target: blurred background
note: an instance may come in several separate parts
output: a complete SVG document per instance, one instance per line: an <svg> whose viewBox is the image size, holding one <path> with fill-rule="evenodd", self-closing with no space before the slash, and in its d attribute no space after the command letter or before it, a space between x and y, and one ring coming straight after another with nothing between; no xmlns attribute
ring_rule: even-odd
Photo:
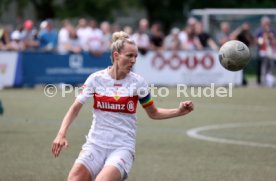
<svg viewBox="0 0 276 181"><path fill-rule="evenodd" d="M217 67L212 61L217 60L216 54L221 45L227 41L235 39L242 41L250 48L252 60L245 70L239 73L232 75L232 80L222 81L221 83L233 82L237 85L247 86L249 78L255 84L270 87L274 87L274 68L276 53L276 43L275 36L276 16L275 2L268 0L260 2L253 0L244 2L234 1L198 1L190 0L186 2L162 0L157 2L152 0L135 0L125 1L121 0L89 1L62 0L58 1L38 0L14 0L10 1L4 0L0 2L0 50L6 53L1 53L1 68L3 76L0 87L9 87L32 86L36 84L55 83L81 83L87 75L110 64L108 52L112 33L121 30L126 31L137 44L142 55L153 51L160 50L164 51L163 55L180 58L180 62L172 61L170 67L185 66L185 58L190 57L186 64L189 70L197 70L195 64L201 64L202 60L196 63L195 59L204 59L209 56L203 51L209 51L212 55L211 60L204 60L204 64L211 64L210 67ZM49 62L43 67L38 63L37 71L40 75L31 70L29 64L31 60L36 60L41 54L46 61L63 59L64 63L53 65L49 71ZM66 77L65 72L75 72L71 69L73 64L85 68L77 71L80 78ZM16 59L13 70L6 71L7 65L4 60L6 56ZM192 83L196 77L189 81L180 77L187 74L183 71L176 83ZM217 83L213 78L203 82L194 82L200 85L210 82ZM185 54L169 55L169 51L187 52ZM157 61L155 68L163 68L162 63ZM6 76L7 72L15 71L13 77ZM102 63L95 64L90 61L102 59ZM154 83L167 83L152 80L148 81ZM147 59L154 59L154 55L145 57ZM62 69L55 69L55 67L63 67L63 75ZM7 53L8 52L20 52L19 54ZM68 65L69 60L76 62ZM262 59L269 59L269 61L262 61ZM142 70L135 70L143 74ZM19 63L16 61L20 57ZM34 61L30 64L34 66ZM223 77L231 76L227 74ZM10 65L12 61L8 61Z"/></svg>

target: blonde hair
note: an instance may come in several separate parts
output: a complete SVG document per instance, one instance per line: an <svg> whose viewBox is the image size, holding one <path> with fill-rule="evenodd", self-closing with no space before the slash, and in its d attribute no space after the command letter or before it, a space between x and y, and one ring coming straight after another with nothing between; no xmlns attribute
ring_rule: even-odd
<svg viewBox="0 0 276 181"><path fill-rule="evenodd" d="M112 62L114 62L113 57L113 52L116 51L120 53L120 52L124 47L125 43L131 44L135 45L135 42L134 41L129 39L129 35L125 32L124 31L120 31L118 32L114 32L112 36L111 49L111 56Z"/></svg>

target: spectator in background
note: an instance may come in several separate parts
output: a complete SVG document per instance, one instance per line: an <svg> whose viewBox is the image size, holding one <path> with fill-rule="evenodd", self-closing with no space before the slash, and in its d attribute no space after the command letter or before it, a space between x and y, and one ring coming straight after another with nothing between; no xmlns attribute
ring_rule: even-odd
<svg viewBox="0 0 276 181"><path fill-rule="evenodd" d="M210 34L204 31L203 26L201 22L196 22L195 29L196 34L200 42L204 49L207 49L218 50L218 47L216 43L210 35Z"/></svg>
<svg viewBox="0 0 276 181"><path fill-rule="evenodd" d="M66 19L62 21L62 25L63 25L61 29L59 30L58 35L58 51L61 53L66 53L67 51L65 47L67 47L70 42L69 43L70 39L70 29L73 29L73 27L69 20Z"/></svg>
<svg viewBox="0 0 276 181"><path fill-rule="evenodd" d="M62 43L62 47L59 48L62 48L63 52L68 53L81 53L82 51L81 44L78 38L77 33L74 27L70 27L69 29L68 27L69 35L68 39L67 41Z"/></svg>
<svg viewBox="0 0 276 181"><path fill-rule="evenodd" d="M275 36L276 34L274 29L272 29L270 25L270 21L269 17L266 16L261 19L261 27L257 29L256 34L257 43L258 47L258 53L257 72L257 82L262 85L265 86L272 87L274 83L274 77L273 73L274 67L274 62L276 54L276 46L275 41L276 43Z"/></svg>
<svg viewBox="0 0 276 181"><path fill-rule="evenodd" d="M53 21L51 20L47 20L46 23L47 21L46 29L42 31L41 32L38 37L39 43L40 43L40 47L42 50L51 51L55 50L57 47L57 42L58 36L57 31L58 30L54 29Z"/></svg>
<svg viewBox="0 0 276 181"><path fill-rule="evenodd" d="M10 42L10 32L9 32L7 27L3 26L4 27L0 27L0 49L2 50L6 50L7 48L7 46Z"/></svg>
<svg viewBox="0 0 276 181"><path fill-rule="evenodd" d="M163 48L164 34L162 30L162 25L159 23L153 23L151 27L150 32L149 38L150 40L150 49L155 50L159 50Z"/></svg>
<svg viewBox="0 0 276 181"><path fill-rule="evenodd" d="M47 20L45 20L41 22L39 28L40 28L38 34L39 37L40 35L40 34L44 32L45 30L46 32L47 24Z"/></svg>
<svg viewBox="0 0 276 181"><path fill-rule="evenodd" d="M14 51L21 51L25 50L25 46L23 40L22 42L21 34L19 30L16 30L12 32L11 36L11 40L9 44L7 46L7 50Z"/></svg>
<svg viewBox="0 0 276 181"><path fill-rule="evenodd" d="M102 48L104 52L108 51L110 48L112 38L111 27L110 23L106 21L103 21L100 26L100 28L103 34L103 45L102 47L104 48Z"/></svg>
<svg viewBox="0 0 276 181"><path fill-rule="evenodd" d="M186 35L187 33L187 38L182 40L181 45L182 49L187 50L202 50L203 48L203 47L200 42L198 37L196 35L195 31L192 26L187 26L185 29Z"/></svg>
<svg viewBox="0 0 276 181"><path fill-rule="evenodd" d="M92 19L89 24L90 26L89 32L88 35L88 50L92 55L99 56L105 51L103 45L104 47L104 37L103 32L99 29L97 25L97 21L94 19Z"/></svg>
<svg viewBox="0 0 276 181"><path fill-rule="evenodd" d="M77 33L77 35L81 44L81 46L83 50L84 51L88 51L89 47L88 46L88 41L89 35L91 31L90 29L92 29L88 26L87 21L87 20L83 18L82 18L78 20Z"/></svg>
<svg viewBox="0 0 276 181"><path fill-rule="evenodd" d="M250 29L250 24L246 22L244 23L231 33L231 39L235 39L240 41L247 45L249 47L253 45L254 45L254 37L251 32ZM242 85L246 86L247 84L246 75L245 77L245 72L243 69L243 74Z"/></svg>
<svg viewBox="0 0 276 181"><path fill-rule="evenodd" d="M21 36L22 40L24 43L26 49L35 49L39 47L39 41L37 39L37 31L38 30L34 29L32 20L26 20L24 23L23 27L23 31L21 32Z"/></svg>
<svg viewBox="0 0 276 181"><path fill-rule="evenodd" d="M143 18L143 19L140 20L139 23L138 31L134 33L131 37L131 38L136 44L138 48L139 53L143 54L142 55L146 54L150 47L150 41L149 37L148 30L149 25L148 20Z"/></svg>
<svg viewBox="0 0 276 181"><path fill-rule="evenodd" d="M164 42L164 46L165 50L181 50L181 41L179 37L179 35L180 29L175 27L171 29L170 34L166 36Z"/></svg>
<svg viewBox="0 0 276 181"><path fill-rule="evenodd" d="M125 32L131 36L133 35L133 31L132 27L127 25L127 26L124 27L123 30Z"/></svg>
<svg viewBox="0 0 276 181"><path fill-rule="evenodd" d="M183 27L179 34L179 39L180 37L181 42L186 42L187 40L187 36L186 27L189 27L193 30L191 31L195 31L195 25L197 21L197 19L193 17L189 17L187 21L186 26L183 26Z"/></svg>
<svg viewBox="0 0 276 181"><path fill-rule="evenodd" d="M231 33L231 39L235 39L240 41L244 43L249 47L253 45L254 45L254 37L251 32L251 28L249 23L247 22L244 23Z"/></svg>
<svg viewBox="0 0 276 181"><path fill-rule="evenodd" d="M216 35L216 40L218 45L221 46L226 42L230 40L231 40L230 33L231 35L230 28L230 24L227 22L222 22L220 25L220 30Z"/></svg>
<svg viewBox="0 0 276 181"><path fill-rule="evenodd" d="M121 26L119 24L115 23L114 22L111 26L111 32L113 33L119 31L121 31Z"/></svg>
<svg viewBox="0 0 276 181"><path fill-rule="evenodd" d="M187 25L182 30L179 34L179 36L181 43L181 48L185 50L199 50L203 49L203 47L200 42L197 36L196 35L195 27L197 23L197 19L193 17L190 17L187 21Z"/></svg>

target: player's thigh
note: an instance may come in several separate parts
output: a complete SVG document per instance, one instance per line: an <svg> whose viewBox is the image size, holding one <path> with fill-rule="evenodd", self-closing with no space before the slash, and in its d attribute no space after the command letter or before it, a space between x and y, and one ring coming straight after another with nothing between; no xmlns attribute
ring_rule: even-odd
<svg viewBox="0 0 276 181"><path fill-rule="evenodd" d="M83 164L79 163L74 163L73 167L72 168L69 173L68 177L68 181L91 181L93 177L93 174L89 172L89 171Z"/></svg>
<svg viewBox="0 0 276 181"><path fill-rule="evenodd" d="M114 166L110 165L108 165L104 167L100 172L96 178L96 180L94 181L120 181L121 179L121 174L119 170L119 169Z"/></svg>
<svg viewBox="0 0 276 181"><path fill-rule="evenodd" d="M86 173L90 173L90 180L95 178L100 171L104 165L105 155L105 150L97 147L95 145L91 145L86 143L87 144L84 144L83 148L75 162L75 163L72 169L72 176L76 175L80 175L76 173L75 170L82 169L82 174L89 175Z"/></svg>
<svg viewBox="0 0 276 181"><path fill-rule="evenodd" d="M134 159L134 154L128 150L115 149L117 150L112 150L106 159L104 167L105 169L103 173L108 173L112 171L113 171L114 175L116 171L116 177L116 179L113 180L124 180L127 178L133 163ZM106 176L108 176L108 174L103 174ZM117 171L119 171L119 175L117 173L118 173ZM117 175L120 176L118 178Z"/></svg>

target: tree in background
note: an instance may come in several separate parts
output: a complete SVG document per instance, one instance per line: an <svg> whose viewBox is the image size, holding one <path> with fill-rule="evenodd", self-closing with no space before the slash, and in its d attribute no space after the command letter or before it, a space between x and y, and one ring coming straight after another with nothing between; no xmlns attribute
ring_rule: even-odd
<svg viewBox="0 0 276 181"><path fill-rule="evenodd" d="M191 9L204 8L267 8L276 7L276 0L264 0L260 1L256 0L249 0L245 1L235 0L226 0L222 1L212 0L199 1L193 0L180 1L166 0L117 0L58 0L60 1L48 0L0 0L0 15L12 2L16 2L17 16L22 17L24 8L30 3L33 5L37 19L38 20L43 20L49 18L62 18L85 17L93 17L98 20L114 20L113 11L122 12L127 12L130 8L143 9L145 10L150 22L160 21L164 26L165 30L168 30L173 24L181 24L183 25L187 18ZM127 13L124 14L127 16Z"/></svg>
<svg viewBox="0 0 276 181"><path fill-rule="evenodd" d="M194 9L215 8L269 8L276 7L276 0L265 0L261 1L257 0L248 0L244 1L236 0L225 0L221 1L213 0L203 0L205 1L195 0L177 1L169 0L140 0L141 6L145 8L149 18L151 22L156 21L161 21L165 27L165 31L174 24L180 24L184 25L189 15L190 10Z"/></svg>
<svg viewBox="0 0 276 181"><path fill-rule="evenodd" d="M116 10L120 10L118 11L124 12L131 7L136 6L138 5L136 0L85 0L79 1L81 0L64 0L62 7L58 7L58 16L62 18L69 17L92 17L98 20L113 20L114 18L111 14Z"/></svg>
<svg viewBox="0 0 276 181"><path fill-rule="evenodd" d="M35 10L35 13L34 11L37 20L41 20L49 18L55 18L56 16L56 10L59 5L53 0L11 0L1 0L0 3L0 16L4 11L6 9L13 3L15 3L16 9L16 17L23 18L24 18L23 15L24 8L30 3L32 4Z"/></svg>
<svg viewBox="0 0 276 181"><path fill-rule="evenodd" d="M183 14L183 10L185 6L185 4L189 1L182 1L162 0L158 0L160 1L152 0L140 0L141 6L145 8L150 22L154 22L156 21L161 22L165 31L167 32L172 25L173 24L182 24L183 26L185 18Z"/></svg>
<svg viewBox="0 0 276 181"><path fill-rule="evenodd" d="M36 15L37 19L42 20L49 18L53 18L56 17L55 9L57 8L57 5L53 3L56 1L52 0L32 0L30 1L34 7L36 11ZM25 0L20 0L23 1L27 1Z"/></svg>

